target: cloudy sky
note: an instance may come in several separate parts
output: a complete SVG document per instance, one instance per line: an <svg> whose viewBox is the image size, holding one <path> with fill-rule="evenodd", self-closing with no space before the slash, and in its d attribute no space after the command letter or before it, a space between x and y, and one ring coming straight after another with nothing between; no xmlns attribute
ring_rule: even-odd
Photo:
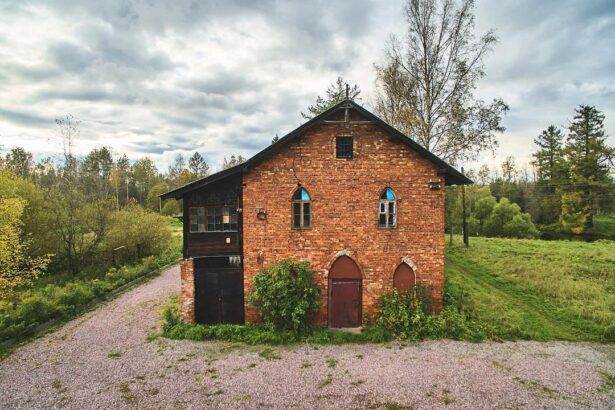
<svg viewBox="0 0 615 410"><path fill-rule="evenodd" d="M0 0L0 147L4 151L18 145L34 152L38 158L63 152L55 120L70 113L82 121L75 149L81 155L102 144L112 147L114 154L127 153L132 160L149 155L163 171L177 153L189 155L198 149L216 171L221 165L223 156L236 152L248 157L268 145L275 134L284 135L302 123L300 114L339 74L363 89L361 103L370 109L374 86L373 64L381 61L385 44L390 34L404 35L403 0L303 1L246 0L233 1L159 0L51 1ZM501 97L512 107L505 120L507 130L500 138L501 147L493 158L490 154L465 167L476 167L481 163L497 164L508 155L515 155L519 163L527 163L534 148L532 139L551 123L565 128L578 104L593 104L605 112L607 133L615 135L615 3L611 0L546 1L522 0L476 0L477 34L494 27L501 41L486 61L487 76L479 85L477 95L485 100Z"/></svg>

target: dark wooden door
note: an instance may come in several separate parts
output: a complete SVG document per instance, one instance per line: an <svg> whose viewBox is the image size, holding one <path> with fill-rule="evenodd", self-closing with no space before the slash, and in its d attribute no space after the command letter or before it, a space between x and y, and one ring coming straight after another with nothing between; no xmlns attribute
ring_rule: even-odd
<svg viewBox="0 0 615 410"><path fill-rule="evenodd" d="M215 258L199 258L194 260L195 288L195 300L196 322L204 324L231 323L244 324L244 301L242 268L230 262L233 257L217 257Z"/></svg>
<svg viewBox="0 0 615 410"><path fill-rule="evenodd" d="M330 279L329 287L330 291L329 300L330 305L329 324L332 327L357 327L361 325L361 281L354 279Z"/></svg>

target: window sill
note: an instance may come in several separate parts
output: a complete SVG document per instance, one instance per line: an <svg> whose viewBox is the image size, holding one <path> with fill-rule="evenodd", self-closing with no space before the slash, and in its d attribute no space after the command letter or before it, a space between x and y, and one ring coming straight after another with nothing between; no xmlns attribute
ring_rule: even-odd
<svg viewBox="0 0 615 410"><path fill-rule="evenodd" d="M382 226L378 226L378 229L385 230L395 230L399 227L395 226L389 227Z"/></svg>

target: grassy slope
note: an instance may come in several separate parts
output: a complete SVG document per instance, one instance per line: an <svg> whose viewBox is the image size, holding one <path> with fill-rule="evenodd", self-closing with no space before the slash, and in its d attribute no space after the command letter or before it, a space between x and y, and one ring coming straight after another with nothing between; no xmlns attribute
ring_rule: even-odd
<svg viewBox="0 0 615 410"><path fill-rule="evenodd" d="M471 314L496 327L496 333L502 338L525 338L539 340L600 340L606 328L615 325L615 248L614 244L559 241L519 240L492 238L471 238L471 246L467 249L460 245L461 241L457 238L456 244L447 248L446 261L447 286L450 294L462 296L461 305Z"/></svg>

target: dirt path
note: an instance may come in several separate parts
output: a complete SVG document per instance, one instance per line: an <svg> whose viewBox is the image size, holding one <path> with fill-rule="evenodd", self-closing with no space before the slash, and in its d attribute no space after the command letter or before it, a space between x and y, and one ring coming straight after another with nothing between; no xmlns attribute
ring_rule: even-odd
<svg viewBox="0 0 615 410"><path fill-rule="evenodd" d="M514 408L518 407L579 408L615 408L613 385L607 382L608 375L615 375L615 345L522 342L473 344L460 342L440 341L411 344L323 346L299 345L284 348L248 347L242 345L204 342L172 341L157 337L159 315L158 310L179 287L178 268L174 267L153 280L67 324L59 330L20 348L0 363L0 408L281 408L436 408Z"/></svg>

